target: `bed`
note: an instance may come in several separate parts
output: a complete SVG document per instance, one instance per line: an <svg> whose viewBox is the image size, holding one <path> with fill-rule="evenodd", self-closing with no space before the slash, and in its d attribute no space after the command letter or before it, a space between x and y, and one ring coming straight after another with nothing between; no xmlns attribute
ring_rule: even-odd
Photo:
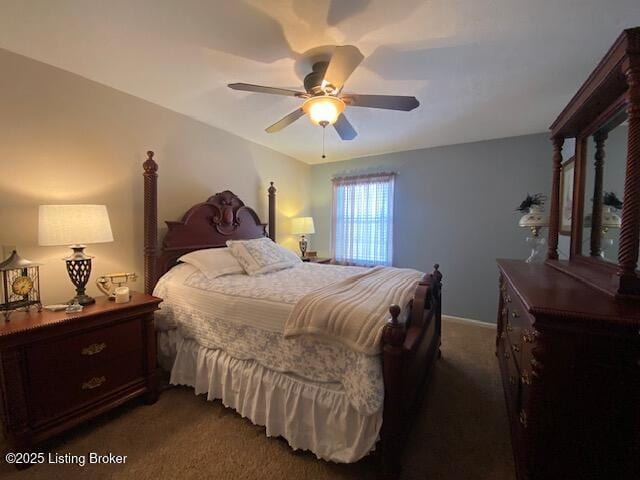
<svg viewBox="0 0 640 480"><path fill-rule="evenodd" d="M149 151L144 166L144 245L145 291L163 298L162 310L157 314L158 359L161 366L170 372L171 384L192 386L197 394L206 394L208 399L218 399L254 423L265 427L268 436L282 436L295 449L309 450L321 459L339 462L354 462L371 453L380 459L382 477L397 478L404 437L414 415L433 364L440 355L441 321L441 276L437 264L433 273L424 274L406 269L367 269L359 267L297 263L286 269L255 276L235 273L210 280L195 266L178 261L183 255L208 249L224 249L227 241L269 238L275 242L276 190L272 182L268 190L268 223L262 223L256 212L230 191L221 192L190 208L180 221L167 221L168 231L158 248L157 207L157 164ZM394 289L392 298L400 305L389 305L386 324L376 320L375 337L367 339L369 349L359 348L344 338L307 334L291 335L291 319L305 301L319 292L330 292L338 285L368 281L377 275L382 281L395 272L403 275L406 287ZM372 294L364 303L375 301Z"/></svg>

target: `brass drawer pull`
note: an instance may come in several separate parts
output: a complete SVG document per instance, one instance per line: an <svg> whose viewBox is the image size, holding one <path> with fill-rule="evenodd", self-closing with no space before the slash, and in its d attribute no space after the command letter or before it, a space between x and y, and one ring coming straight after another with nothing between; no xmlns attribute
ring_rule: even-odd
<svg viewBox="0 0 640 480"><path fill-rule="evenodd" d="M100 376L102 377L95 377L91 378L88 382L83 383L81 388L84 390L89 390L94 389L99 387L106 382L106 377L104 376Z"/></svg>
<svg viewBox="0 0 640 480"><path fill-rule="evenodd" d="M100 342L102 343L95 343L86 347L81 350L81 354L89 356L97 354L104 350L107 346L105 342Z"/></svg>
<svg viewBox="0 0 640 480"><path fill-rule="evenodd" d="M510 295L507 294L505 299L507 303L512 303L512 299L511 299Z"/></svg>
<svg viewBox="0 0 640 480"><path fill-rule="evenodd" d="M531 379L528 373L527 374L526 372L521 375L521 383L525 385L530 385L531 383Z"/></svg>
<svg viewBox="0 0 640 480"><path fill-rule="evenodd" d="M533 343L534 339L534 335L533 334L530 330L526 330L523 335L523 339L524 343Z"/></svg>
<svg viewBox="0 0 640 480"><path fill-rule="evenodd" d="M521 410L519 415L519 419L521 424L524 428L527 428L527 414L525 410Z"/></svg>
<svg viewBox="0 0 640 480"><path fill-rule="evenodd" d="M513 312L512 310L512 314L511 314L513 318L519 318L520 316L519 312L518 312L514 310Z"/></svg>
<svg viewBox="0 0 640 480"><path fill-rule="evenodd" d="M513 344L513 348L514 352L518 353L520 352L520 348L518 344Z"/></svg>

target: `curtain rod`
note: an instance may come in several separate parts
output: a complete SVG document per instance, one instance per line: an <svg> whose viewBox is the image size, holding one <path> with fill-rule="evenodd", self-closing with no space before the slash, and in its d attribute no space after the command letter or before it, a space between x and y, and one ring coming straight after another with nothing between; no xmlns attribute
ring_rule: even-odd
<svg viewBox="0 0 640 480"><path fill-rule="evenodd" d="M380 177L386 177L397 176L397 172L378 172L374 173L362 174L356 175L352 175L336 176L331 179L333 182L340 181L351 181L361 179Z"/></svg>

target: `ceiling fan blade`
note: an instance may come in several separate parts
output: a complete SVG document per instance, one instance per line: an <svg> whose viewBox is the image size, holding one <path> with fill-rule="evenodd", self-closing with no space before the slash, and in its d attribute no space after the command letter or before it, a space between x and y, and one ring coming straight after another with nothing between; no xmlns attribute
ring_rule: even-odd
<svg viewBox="0 0 640 480"><path fill-rule="evenodd" d="M242 83L234 83L232 84L228 84L228 87L232 89L257 93L263 93L280 95L297 97L301 98L305 98L309 96L306 92L302 92L288 89L271 87L265 86Z"/></svg>
<svg viewBox="0 0 640 480"><path fill-rule="evenodd" d="M340 114L334 126L335 129L342 140L353 140L357 135L356 131L352 125L348 120L344 114Z"/></svg>
<svg viewBox="0 0 640 480"><path fill-rule="evenodd" d="M413 96L374 95L346 94L341 97L346 104L351 106L371 108L388 109L393 110L410 111L416 108L420 105L419 101Z"/></svg>
<svg viewBox="0 0 640 480"><path fill-rule="evenodd" d="M281 119L277 122L265 129L266 133L274 133L279 131L283 129L294 122L299 118L304 115L304 111L300 108L290 113Z"/></svg>
<svg viewBox="0 0 640 480"><path fill-rule="evenodd" d="M336 92L340 90L346 81L364 58L363 55L356 46L346 45L348 46L339 46L335 47L333 54L324 75L323 86L330 84L334 87Z"/></svg>

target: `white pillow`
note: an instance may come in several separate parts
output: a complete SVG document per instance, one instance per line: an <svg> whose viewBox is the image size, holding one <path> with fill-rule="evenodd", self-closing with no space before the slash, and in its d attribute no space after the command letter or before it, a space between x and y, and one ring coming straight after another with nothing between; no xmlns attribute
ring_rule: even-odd
<svg viewBox="0 0 640 480"><path fill-rule="evenodd" d="M248 240L227 241L226 243L231 253L237 260L244 269L246 273L253 276L293 267L300 259L293 259L291 254L283 253L283 247L279 246L269 238L265 237L263 238Z"/></svg>
<svg viewBox="0 0 640 480"><path fill-rule="evenodd" d="M276 243L273 244L286 256L291 259L291 261L295 264L299 263L303 263L302 259L295 252Z"/></svg>
<svg viewBox="0 0 640 480"><path fill-rule="evenodd" d="M213 248L209 249L197 250L179 257L179 261L192 265L202 272L210 281L224 275L233 274L241 274L245 271L238 261L230 252L229 248Z"/></svg>

